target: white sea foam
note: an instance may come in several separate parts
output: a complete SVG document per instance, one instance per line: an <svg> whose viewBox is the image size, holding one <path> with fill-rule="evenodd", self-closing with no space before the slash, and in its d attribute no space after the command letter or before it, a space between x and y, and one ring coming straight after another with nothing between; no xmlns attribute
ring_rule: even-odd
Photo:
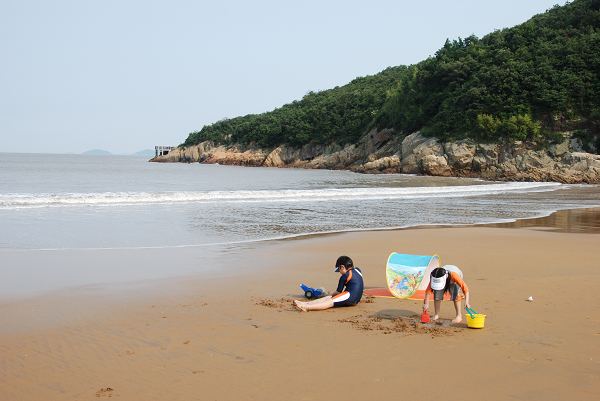
<svg viewBox="0 0 600 401"><path fill-rule="evenodd" d="M308 190L267 190L245 191L221 191L147 192L120 192L80 193L0 194L0 209L97 205L99 206L186 203L233 203L254 202L258 203L275 202L313 202L339 200L347 200L408 199L481 196L508 193L553 191L561 187L560 183L509 182L505 183L461 186L423 187L374 187L352 188L333 188Z"/></svg>

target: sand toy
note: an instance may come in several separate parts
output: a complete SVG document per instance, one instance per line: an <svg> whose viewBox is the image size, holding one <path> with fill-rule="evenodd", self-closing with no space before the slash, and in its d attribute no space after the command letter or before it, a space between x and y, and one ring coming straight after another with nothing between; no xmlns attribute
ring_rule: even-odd
<svg viewBox="0 0 600 401"><path fill-rule="evenodd" d="M320 288L316 288L310 287L304 284L301 284L300 287L304 292L305 297L309 299L318 298L325 296L327 293L324 289Z"/></svg>
<svg viewBox="0 0 600 401"><path fill-rule="evenodd" d="M467 326L470 328L484 328L486 315L477 313L474 309L466 307L467 312L466 317L467 322Z"/></svg>

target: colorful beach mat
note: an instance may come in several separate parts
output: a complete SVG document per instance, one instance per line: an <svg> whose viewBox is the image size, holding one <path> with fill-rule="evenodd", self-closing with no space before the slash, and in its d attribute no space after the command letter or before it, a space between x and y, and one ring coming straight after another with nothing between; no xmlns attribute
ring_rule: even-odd
<svg viewBox="0 0 600 401"><path fill-rule="evenodd" d="M389 288L369 288L365 289L363 293L368 296L380 298L397 298L390 292ZM415 300L424 300L425 291L417 290L413 295L404 299ZM450 300L450 293L446 293L444 296L444 300ZM465 297L461 294L458 294L457 299L461 300Z"/></svg>

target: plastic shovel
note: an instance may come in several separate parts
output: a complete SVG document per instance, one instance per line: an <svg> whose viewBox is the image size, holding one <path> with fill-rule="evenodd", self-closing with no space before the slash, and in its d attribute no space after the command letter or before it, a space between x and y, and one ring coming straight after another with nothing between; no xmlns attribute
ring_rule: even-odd
<svg viewBox="0 0 600 401"><path fill-rule="evenodd" d="M478 314L477 313L473 308L466 307L467 314L468 312L470 316L473 320L474 318L474 314Z"/></svg>

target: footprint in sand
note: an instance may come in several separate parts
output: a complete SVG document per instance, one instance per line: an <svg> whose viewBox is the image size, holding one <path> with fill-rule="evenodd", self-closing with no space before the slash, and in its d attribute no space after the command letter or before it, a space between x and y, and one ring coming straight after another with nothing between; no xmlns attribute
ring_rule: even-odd
<svg viewBox="0 0 600 401"><path fill-rule="evenodd" d="M105 387L107 388L102 388L96 392L96 397L106 397L110 398L113 396L114 390L114 389L110 387Z"/></svg>
<svg viewBox="0 0 600 401"><path fill-rule="evenodd" d="M184 345L188 345L191 341L189 340L187 340L183 342Z"/></svg>

